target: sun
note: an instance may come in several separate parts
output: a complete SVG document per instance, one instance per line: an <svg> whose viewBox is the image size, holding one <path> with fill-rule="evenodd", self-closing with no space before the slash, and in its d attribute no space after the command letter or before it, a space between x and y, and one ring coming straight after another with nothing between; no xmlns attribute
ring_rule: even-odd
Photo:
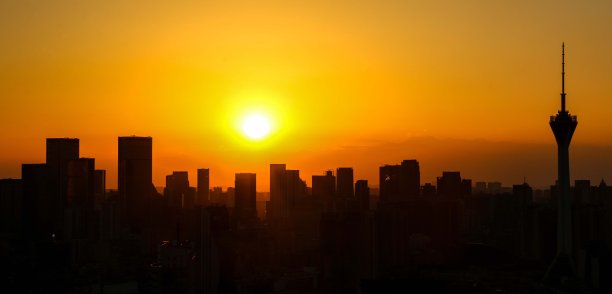
<svg viewBox="0 0 612 294"><path fill-rule="evenodd" d="M242 123L242 130L244 134L249 138L255 140L260 140L264 138L270 134L271 127L269 119L267 117L260 114L253 114L246 116Z"/></svg>

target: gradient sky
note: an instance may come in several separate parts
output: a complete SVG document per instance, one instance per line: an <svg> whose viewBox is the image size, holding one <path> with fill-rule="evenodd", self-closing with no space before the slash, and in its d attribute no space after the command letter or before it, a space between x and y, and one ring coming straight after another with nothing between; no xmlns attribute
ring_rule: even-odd
<svg viewBox="0 0 612 294"><path fill-rule="evenodd" d="M44 162L45 137L80 137L82 157L96 157L97 168L108 169L108 187L116 187L117 135L153 136L154 144L154 181L158 187L172 170L188 170L195 186L195 168L210 167L212 185L232 186L234 172L258 172L258 190L268 189L268 163L287 163L289 168L301 169L303 179L340 166L355 166L355 174L377 184L377 166L416 157L421 163L424 183L433 181L442 170L456 169L474 180L501 180L510 185L531 178L536 186L555 182L555 148L547 117L559 109L561 41L566 41L568 109L580 118L573 143L572 166L577 166L572 176L612 180L612 121L607 113L612 109L612 1L491 0L443 1L159 1L48 1L6 0L0 1L0 117L2 140L0 146L0 177L20 177L20 163ZM274 135L260 143L248 142L235 126L249 112L266 113L273 121ZM484 155L483 146L500 146L519 146L508 155L496 149Z"/></svg>

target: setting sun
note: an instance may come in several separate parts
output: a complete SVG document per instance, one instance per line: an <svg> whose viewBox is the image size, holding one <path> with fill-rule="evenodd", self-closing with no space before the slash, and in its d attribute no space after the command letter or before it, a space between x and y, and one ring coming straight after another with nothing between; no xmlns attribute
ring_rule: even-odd
<svg viewBox="0 0 612 294"><path fill-rule="evenodd" d="M262 139L270 134L270 123L268 118L262 115L258 114L253 114L248 116L244 120L242 124L242 130L245 135L251 139L258 140Z"/></svg>

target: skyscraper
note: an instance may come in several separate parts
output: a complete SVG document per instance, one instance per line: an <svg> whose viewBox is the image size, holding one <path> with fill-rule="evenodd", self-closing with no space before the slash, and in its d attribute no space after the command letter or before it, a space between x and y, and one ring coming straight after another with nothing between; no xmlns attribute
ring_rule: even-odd
<svg viewBox="0 0 612 294"><path fill-rule="evenodd" d="M210 183L209 178L209 169L205 168L207 169L198 169L197 172L197 203L204 206L208 204L209 200L210 186L209 188Z"/></svg>
<svg viewBox="0 0 612 294"><path fill-rule="evenodd" d="M306 194L306 186L305 182L300 179L299 170L286 170L284 176L286 184L285 185L285 193L284 197L287 211L284 214L291 217L293 211Z"/></svg>
<svg viewBox="0 0 612 294"><path fill-rule="evenodd" d="M92 158L80 158L68 162L67 174L68 178L67 193L68 206L65 210L63 225L65 230L64 235L66 239L82 239L90 237L94 237L95 217L94 207L95 199L95 160Z"/></svg>
<svg viewBox="0 0 612 294"><path fill-rule="evenodd" d="M46 201L49 201L47 209L52 216L49 220L54 232L58 236L62 236L64 213L64 209L67 204L67 188L68 180L67 173L68 161L79 159L79 139L75 138L46 138L46 162L48 170L48 184L47 197Z"/></svg>
<svg viewBox="0 0 612 294"><path fill-rule="evenodd" d="M287 189L285 176L286 166L285 164L270 164L270 203L268 217L269 219L273 219L287 217L287 212L286 193Z"/></svg>
<svg viewBox="0 0 612 294"><path fill-rule="evenodd" d="M312 175L312 194L314 201L323 206L325 211L329 211L331 208L331 203L336 193L336 180L334 175L332 171L327 171L325 175Z"/></svg>
<svg viewBox="0 0 612 294"><path fill-rule="evenodd" d="M141 229L148 224L150 199L153 195L154 189L152 182L152 137L143 137L129 136L129 137L118 137L118 183L119 193L123 208L123 214L127 225L137 230Z"/></svg>
<svg viewBox="0 0 612 294"><path fill-rule="evenodd" d="M336 172L337 185L336 186L336 193L339 198L352 198L354 195L354 184L353 169L351 168L346 167L342 168L338 168Z"/></svg>
<svg viewBox="0 0 612 294"><path fill-rule="evenodd" d="M575 270L573 258L572 239L572 222L571 209L570 186L569 153L569 148L572 137L577 125L577 117L571 115L566 109L566 104L564 60L564 44L562 44L562 77L561 108L556 115L550 117L550 125L557 143L558 157L558 173L557 188L559 192L558 202L557 247L557 254L546 274L547 280L562 281L575 276Z"/></svg>
<svg viewBox="0 0 612 294"><path fill-rule="evenodd" d="M245 225L252 224L257 220L256 205L256 174L252 173L237 173L235 176L235 213L236 225L239 227Z"/></svg>
<svg viewBox="0 0 612 294"><path fill-rule="evenodd" d="M95 159L91 158L80 158L78 159L69 161L67 167L68 184L67 187L67 196L68 204L81 207L91 211L94 209L95 191Z"/></svg>
<svg viewBox="0 0 612 294"><path fill-rule="evenodd" d="M189 192L189 188L188 171L174 171L172 175L166 176L166 186L164 190L164 195L166 198L166 200L171 206L179 208L184 208L186 203L191 201L186 198L190 197Z"/></svg>
<svg viewBox="0 0 612 294"><path fill-rule="evenodd" d="M462 188L462 181L461 177L460 172L443 171L442 177L437 177L437 191L438 195L446 197L459 197L462 193L461 194Z"/></svg>
<svg viewBox="0 0 612 294"><path fill-rule="evenodd" d="M380 200L384 202L389 202L404 201L410 198L418 197L420 192L420 170L418 160L405 160L399 165L389 165L381 166L379 172Z"/></svg>
<svg viewBox="0 0 612 294"><path fill-rule="evenodd" d="M95 170L95 197L97 202L99 203L105 199L106 189L106 170Z"/></svg>
<svg viewBox="0 0 612 294"><path fill-rule="evenodd" d="M355 184L355 195L360 204L361 205L359 205L362 211L367 211L369 210L370 202L370 191L368 185L368 181L366 180L358 180Z"/></svg>

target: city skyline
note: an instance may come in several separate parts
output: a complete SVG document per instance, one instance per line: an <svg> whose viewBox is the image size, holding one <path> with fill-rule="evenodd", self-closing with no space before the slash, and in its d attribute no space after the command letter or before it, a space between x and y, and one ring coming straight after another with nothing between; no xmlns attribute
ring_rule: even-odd
<svg viewBox="0 0 612 294"><path fill-rule="evenodd" d="M612 125L607 112L612 106L612 30L612 2L538 1L519 0L507 3L483 0L279 1L117 1L7 1L0 2L0 123L5 129L0 147L0 282L9 292L42 293L286 293L612 293L612 237Z"/></svg>
<svg viewBox="0 0 612 294"><path fill-rule="evenodd" d="M406 152L404 157L389 156L389 150L395 151L404 147L401 143L373 148L368 160L365 164L349 164L351 158L362 156L368 151L361 146L355 148L354 152L344 150L340 152L331 153L324 157L328 163L316 168L304 168L297 163L292 165L290 159L282 162L292 168L298 169L307 176L305 179L309 187L312 185L309 176L323 173L341 166L351 166L355 172L355 178L367 180L377 188L379 167L409 158L413 158L421 162L422 183L435 183L437 177L443 171L461 171L476 182L501 182L507 187L527 181L535 188L546 189L555 183L556 157L550 152L554 150L554 144L540 145L534 150L528 150L521 145L503 142L469 141L450 141L457 144L450 146L443 140L432 138L420 138L408 142L413 144L415 152ZM176 171L187 171L191 183L197 183L197 171L204 167L210 169L210 187L233 187L235 173L245 172L259 174L257 181L258 192L269 192L269 174L267 170L271 161L255 168L238 168L234 170L222 166L216 166L219 170L208 166L191 163L180 166L165 166L163 171L155 165L155 138L152 138L152 149L153 182L156 187L165 187L166 175ZM592 147L578 148L572 146L574 160L570 163L573 169L572 178L578 180L607 181L612 178L612 171L608 168L612 162L612 149ZM96 158L96 168L106 171L106 189L117 189L117 158L111 159L112 163L100 164L99 157L82 150L83 157ZM454 151L459 152L475 153L491 162L475 165L470 159L446 154ZM519 160L516 162L509 162L505 171L499 173L502 166L495 158L506 156ZM434 156L417 156L423 153L423 145L436 144ZM20 178L21 164L10 169L18 170L3 177L5 178ZM43 158L39 161L25 162L21 163L39 163L44 161L44 152L36 157ZM78 139L81 146L85 142L77 138L50 138L55 140L68 139ZM588 155L595 156L600 160L588 159ZM433 161L433 166L427 166L428 159ZM495 171L499 174L493 177L489 171ZM40 146L45 147L42 139ZM224 175L218 174L220 169Z"/></svg>

